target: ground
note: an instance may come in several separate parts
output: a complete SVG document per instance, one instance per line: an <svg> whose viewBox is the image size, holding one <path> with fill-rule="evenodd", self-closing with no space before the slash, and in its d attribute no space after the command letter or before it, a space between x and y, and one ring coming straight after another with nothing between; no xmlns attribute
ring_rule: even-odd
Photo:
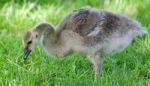
<svg viewBox="0 0 150 86"><path fill-rule="evenodd" d="M22 44L22 40L23 34L33 26L41 21L48 21L54 25L57 25L64 15L75 9L78 9L82 7L88 6L105 9L105 10L128 16L139 21L144 26L148 29L150 29L150 10L149 12L150 4L150 0L74 0L33 0L29 1L25 0L1 0L0 3L0 86L60 86L91 86L95 83L95 86L150 86L150 39L149 32L146 36L136 38L125 50L120 53L105 57L103 70L101 74L98 78L97 82L93 83L94 72L92 69L92 65L87 58L83 55L75 52L67 56L62 59L58 59L51 55L49 56L45 53L40 45L33 51L29 57L27 62L23 62L23 57L24 49Z"/></svg>

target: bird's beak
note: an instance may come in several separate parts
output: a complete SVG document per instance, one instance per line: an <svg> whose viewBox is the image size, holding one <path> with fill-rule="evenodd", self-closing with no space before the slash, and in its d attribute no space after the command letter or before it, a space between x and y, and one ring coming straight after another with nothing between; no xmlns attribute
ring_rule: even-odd
<svg viewBox="0 0 150 86"><path fill-rule="evenodd" d="M27 46L24 50L24 59L25 61L28 57L31 51Z"/></svg>

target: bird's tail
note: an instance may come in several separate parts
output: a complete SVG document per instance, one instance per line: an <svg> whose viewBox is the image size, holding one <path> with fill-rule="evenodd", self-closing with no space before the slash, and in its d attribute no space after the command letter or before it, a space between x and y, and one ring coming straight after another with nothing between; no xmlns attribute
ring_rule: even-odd
<svg viewBox="0 0 150 86"><path fill-rule="evenodd" d="M141 23L140 23L137 21L132 21L132 23L131 24L134 29L133 29L136 35L139 36L143 36L143 35L148 33L148 29L147 28L142 26Z"/></svg>
<svg viewBox="0 0 150 86"><path fill-rule="evenodd" d="M143 27L138 27L136 31L137 35L139 36L143 36L143 35L148 33L148 32L147 28Z"/></svg>

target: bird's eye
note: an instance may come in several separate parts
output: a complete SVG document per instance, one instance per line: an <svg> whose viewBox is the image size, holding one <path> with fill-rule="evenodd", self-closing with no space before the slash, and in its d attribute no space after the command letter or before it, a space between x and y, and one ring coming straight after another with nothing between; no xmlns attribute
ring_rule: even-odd
<svg viewBox="0 0 150 86"><path fill-rule="evenodd" d="M36 35L36 39L38 37L37 33Z"/></svg>
<svg viewBox="0 0 150 86"><path fill-rule="evenodd" d="M29 41L28 44L31 44L32 42L33 41Z"/></svg>

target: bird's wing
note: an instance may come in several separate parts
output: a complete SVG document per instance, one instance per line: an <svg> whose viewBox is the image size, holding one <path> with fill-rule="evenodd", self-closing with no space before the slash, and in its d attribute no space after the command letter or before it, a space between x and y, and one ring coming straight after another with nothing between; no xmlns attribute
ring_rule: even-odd
<svg viewBox="0 0 150 86"><path fill-rule="evenodd" d="M67 29L67 30L71 30L75 32L81 36L85 37L88 36L95 36L99 33L104 33L104 32L109 33L111 30L112 29L113 31L113 27L115 27L119 24L118 21L119 23L119 18L115 15L105 11L96 9L88 8L82 8L84 9L75 10L63 18L59 25L58 24L57 31L60 32ZM102 31L103 31L103 32L99 32Z"/></svg>
<svg viewBox="0 0 150 86"><path fill-rule="evenodd" d="M56 32L62 32L62 31L67 29L68 30L72 30L77 33L81 36L85 36L92 32L93 32L93 31L96 26L96 24L102 20L102 18L100 18L99 12L92 9L85 8L83 9L75 10L64 17L58 25L56 30L58 31Z"/></svg>
<svg viewBox="0 0 150 86"><path fill-rule="evenodd" d="M72 20L73 21L75 25L73 26L76 26L75 31L76 32L80 35L83 36L97 36L102 35L98 33L100 33L107 34L115 32L121 24L120 16L106 11L95 9L81 9L77 11L76 11L72 17L73 17Z"/></svg>
<svg viewBox="0 0 150 86"><path fill-rule="evenodd" d="M74 27L74 31L80 35L81 36L85 36L92 35L92 33L95 34L100 31L97 29L95 31L95 27L96 28L98 23L103 20L101 16L100 17L99 12L91 10L92 9L81 9L76 11L75 11L73 15L72 16L72 21L74 25L75 29Z"/></svg>

